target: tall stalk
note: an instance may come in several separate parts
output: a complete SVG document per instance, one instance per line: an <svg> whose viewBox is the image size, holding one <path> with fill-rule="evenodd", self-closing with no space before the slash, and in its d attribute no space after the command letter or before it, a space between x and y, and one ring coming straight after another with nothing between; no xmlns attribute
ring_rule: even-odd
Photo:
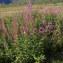
<svg viewBox="0 0 63 63"><path fill-rule="evenodd" d="M18 26L17 19L18 18L14 17L12 23L12 34L13 40L15 44L17 43L18 33Z"/></svg>
<svg viewBox="0 0 63 63"><path fill-rule="evenodd" d="M32 2L33 1L29 0L26 7L25 8L23 13L24 23L24 28L23 26L24 30L24 33L29 32L32 27L33 22L32 13Z"/></svg>

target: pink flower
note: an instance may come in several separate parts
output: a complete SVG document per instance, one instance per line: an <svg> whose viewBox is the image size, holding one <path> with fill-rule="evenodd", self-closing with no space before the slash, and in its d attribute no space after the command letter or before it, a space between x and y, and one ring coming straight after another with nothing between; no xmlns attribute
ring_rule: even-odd
<svg viewBox="0 0 63 63"><path fill-rule="evenodd" d="M14 17L12 23L12 34L14 41L15 42L16 42L18 34L18 26L17 19L18 18Z"/></svg>
<svg viewBox="0 0 63 63"><path fill-rule="evenodd" d="M29 0L29 1L23 12L24 25L24 31L27 32L29 31L29 26L33 23L32 16L32 4L31 0Z"/></svg>
<svg viewBox="0 0 63 63"><path fill-rule="evenodd" d="M39 29L39 33L44 33L45 32L45 28L41 27Z"/></svg>
<svg viewBox="0 0 63 63"><path fill-rule="evenodd" d="M25 8L23 12L23 15L24 21L29 22L27 21L32 21L32 4L31 0L29 0L28 4Z"/></svg>
<svg viewBox="0 0 63 63"><path fill-rule="evenodd" d="M39 31L39 33L45 33L49 31L49 32L53 32L55 28L55 25L51 22L47 23L45 22L40 26Z"/></svg>
<svg viewBox="0 0 63 63"><path fill-rule="evenodd" d="M52 14L56 15L62 12L63 9L62 8L57 6L53 7L52 6L50 7L45 7L41 10L39 11L45 14Z"/></svg>
<svg viewBox="0 0 63 63"><path fill-rule="evenodd" d="M2 31L3 35L4 36L8 35L7 28L6 30L5 24L3 19L0 19L0 30Z"/></svg>

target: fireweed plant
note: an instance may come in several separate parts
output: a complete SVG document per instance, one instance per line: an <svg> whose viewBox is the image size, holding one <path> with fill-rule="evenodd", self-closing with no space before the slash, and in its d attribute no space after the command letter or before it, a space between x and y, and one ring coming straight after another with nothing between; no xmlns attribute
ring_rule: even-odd
<svg viewBox="0 0 63 63"><path fill-rule="evenodd" d="M32 20L30 20L28 15L27 14L27 18L23 16L23 14L19 16L13 17L6 17L2 19L0 19L0 25L1 23L0 28L0 63L47 63L62 62L63 58L63 53L62 55L63 49L63 16L60 14L57 15L53 14L49 13L51 14L47 14L45 15L37 12L33 12L31 16L32 18Z"/></svg>
<svg viewBox="0 0 63 63"><path fill-rule="evenodd" d="M29 2L28 6L25 9L21 15L14 16L10 17L5 17L0 19L0 63L62 63L63 59L63 15L57 11L56 12L56 8L54 12L50 10L50 13L41 13L36 11L32 11L32 4ZM58 14L56 13L58 12Z"/></svg>

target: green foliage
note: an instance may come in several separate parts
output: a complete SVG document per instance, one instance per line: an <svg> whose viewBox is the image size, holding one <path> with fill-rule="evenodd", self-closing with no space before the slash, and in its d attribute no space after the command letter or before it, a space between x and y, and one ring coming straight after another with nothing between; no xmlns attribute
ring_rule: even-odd
<svg viewBox="0 0 63 63"><path fill-rule="evenodd" d="M23 25L24 27L24 22L22 21L24 21L22 16L18 17L15 18L17 18L18 26L18 37L16 42L18 43L14 43L12 36L12 21L13 17L8 17L4 19L5 21L5 25L8 33L8 37L7 34L5 38L2 34L0 36L0 63L61 63L63 60L63 16L61 15L54 15L50 14L44 15L44 16L43 18L42 14L38 13L34 13L33 16L33 22L34 20L33 24L34 26L32 31L30 32L26 32L24 33L22 29ZM30 30L29 27L28 30ZM2 32L0 31L1 34ZM41 27L41 31L40 29ZM16 44L18 45L15 45Z"/></svg>

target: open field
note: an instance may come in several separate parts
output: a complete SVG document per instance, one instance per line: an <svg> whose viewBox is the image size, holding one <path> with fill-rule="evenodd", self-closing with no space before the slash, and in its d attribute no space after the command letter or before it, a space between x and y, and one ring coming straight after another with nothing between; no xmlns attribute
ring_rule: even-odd
<svg viewBox="0 0 63 63"><path fill-rule="evenodd" d="M14 6L12 7L6 7L4 8L0 7L0 16L2 17L7 16L11 16L22 13L25 9L25 6ZM58 6L52 5L33 5L32 8L33 11L44 12L42 13L47 12L53 11L53 13L55 9L57 12L63 12L63 6L60 6L56 5ZM26 7L27 7L27 6L26 5ZM47 7L46 8L46 6L47 6Z"/></svg>

